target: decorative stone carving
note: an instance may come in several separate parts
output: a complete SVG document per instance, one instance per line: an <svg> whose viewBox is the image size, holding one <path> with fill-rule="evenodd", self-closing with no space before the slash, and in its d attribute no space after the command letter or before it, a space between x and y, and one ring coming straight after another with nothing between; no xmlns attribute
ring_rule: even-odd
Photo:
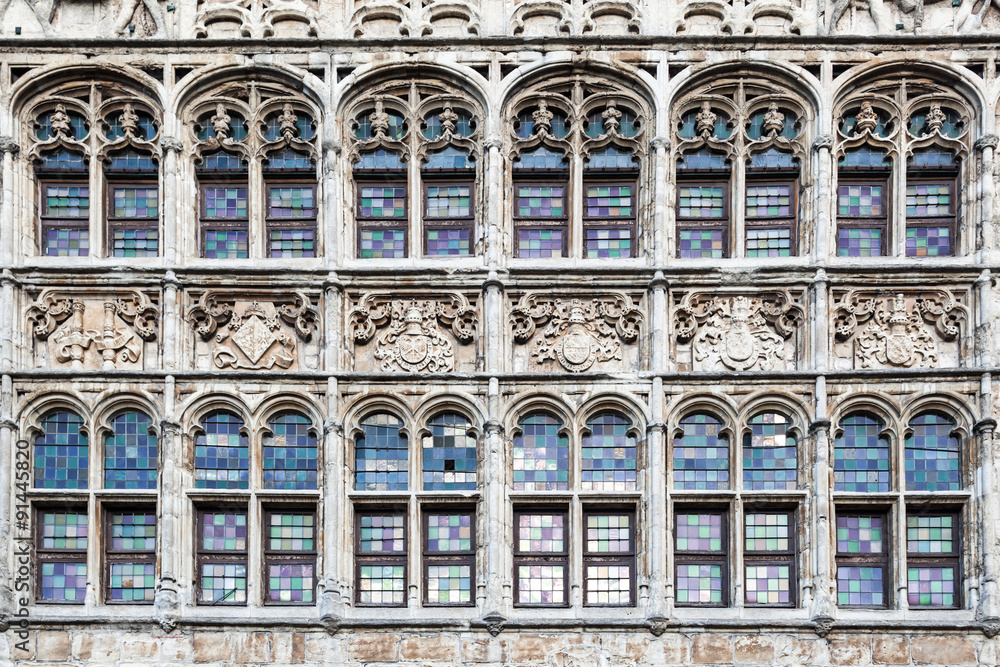
<svg viewBox="0 0 1000 667"><path fill-rule="evenodd" d="M145 343L156 339L156 325L160 312L146 293L135 290L105 294L86 291L44 291L26 313L35 342L36 363L41 366L52 359L61 364L69 363L73 368L82 369L88 366L87 351L92 349L101 360L101 368L105 370L143 367L140 361L144 354ZM151 350L151 363L155 363L156 349L154 344Z"/></svg>
<svg viewBox="0 0 1000 667"><path fill-rule="evenodd" d="M316 3L310 0L201 0L198 4L199 10L195 19L194 33L196 37L243 37L247 38L288 37L314 37L318 35Z"/></svg>
<svg viewBox="0 0 1000 667"><path fill-rule="evenodd" d="M529 365L532 370L550 369L553 361L569 372L582 372L592 369L597 363L617 370L624 368L622 345L637 342L642 315L629 296L623 293L612 293L596 295L591 298L575 297L558 298L531 292L523 296L510 312L514 341L523 344L531 343ZM536 330L544 324L544 330Z"/></svg>
<svg viewBox="0 0 1000 667"><path fill-rule="evenodd" d="M305 367L318 368L318 351L315 344L319 315L312 298L304 292L278 294L251 292L206 291L187 314L196 335L204 343L196 351L198 368L212 367L223 369L258 370L286 370ZM313 342L310 352L304 353L298 348Z"/></svg>
<svg viewBox="0 0 1000 667"><path fill-rule="evenodd" d="M349 31L354 37L398 37L403 36L465 37L479 34L478 1L432 0L411 3L405 0L368 0L357 3Z"/></svg>
<svg viewBox="0 0 1000 667"><path fill-rule="evenodd" d="M87 34L112 35L124 35L140 37L167 37L166 21L158 0L113 0L101 3L78 3L61 0L25 0L24 4L37 22L38 28L34 30L30 25L24 26L21 20L28 17L14 0L0 0L0 35L9 27L23 26L31 33L40 33L46 37L83 35L81 30L94 31Z"/></svg>
<svg viewBox="0 0 1000 667"><path fill-rule="evenodd" d="M838 360L851 361L854 367L867 368L895 367L899 368L951 366L960 365L962 326L968 317L968 309L952 291L938 290L884 293L849 291L843 294L836 307L834 329L834 351Z"/></svg>
<svg viewBox="0 0 1000 667"><path fill-rule="evenodd" d="M415 373L451 372L456 369L456 347L474 341L478 322L478 315L465 296L459 293L448 293L444 295L414 295L410 298L395 298L399 295L386 292L367 293L360 298L350 313L350 326L355 343L366 344L372 359L372 365L385 372L401 371ZM450 328L451 337L441 328L442 324Z"/></svg>
<svg viewBox="0 0 1000 667"><path fill-rule="evenodd" d="M589 34L622 35L639 33L642 17L641 2L633 0L522 0L515 7L511 20L511 32L516 35L550 37L561 33L574 35Z"/></svg>
<svg viewBox="0 0 1000 667"><path fill-rule="evenodd" d="M693 292L683 295L674 310L673 329L678 347L677 360L682 370L784 370L796 368L799 354L799 331L806 314L799 298L785 289L768 293L721 295L717 293Z"/></svg>

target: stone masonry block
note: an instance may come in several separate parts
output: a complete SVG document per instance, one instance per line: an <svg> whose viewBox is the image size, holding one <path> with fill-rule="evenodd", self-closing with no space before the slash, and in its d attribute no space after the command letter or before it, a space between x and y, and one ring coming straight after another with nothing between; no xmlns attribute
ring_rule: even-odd
<svg viewBox="0 0 1000 667"><path fill-rule="evenodd" d="M459 645L457 635L433 634L408 637L401 642L401 653L403 660L419 660L452 661L457 660L459 655Z"/></svg>
<svg viewBox="0 0 1000 667"><path fill-rule="evenodd" d="M193 652L192 637L189 635L169 635L154 637L159 644L161 659L167 661L186 661L190 662L193 658Z"/></svg>
<svg viewBox="0 0 1000 667"><path fill-rule="evenodd" d="M951 666L976 664L975 646L971 638L956 636L914 636L911 641L911 654L914 664L923 665L946 665Z"/></svg>
<svg viewBox="0 0 1000 667"><path fill-rule="evenodd" d="M910 663L909 637L893 635L873 637L872 648L872 658L875 665L905 665Z"/></svg>
<svg viewBox="0 0 1000 667"><path fill-rule="evenodd" d="M550 635L520 634L511 640L509 660L516 663L538 661L544 660L547 654L555 651L562 647L561 637Z"/></svg>
<svg viewBox="0 0 1000 667"><path fill-rule="evenodd" d="M871 661L871 639L866 636L853 638L835 640L829 641L830 660L833 665L868 665Z"/></svg>
<svg viewBox="0 0 1000 667"><path fill-rule="evenodd" d="M350 660L364 662L393 662L399 660L400 636L386 633L366 633L356 635L349 640L348 651Z"/></svg>
<svg viewBox="0 0 1000 667"><path fill-rule="evenodd" d="M87 632L81 632L73 634L72 641L72 655L74 659L83 661L94 662L106 661L111 662L117 661L120 656L118 645L118 637L114 634L98 634Z"/></svg>
<svg viewBox="0 0 1000 667"><path fill-rule="evenodd" d="M36 660L41 661L56 661L69 660L71 655L71 641L69 632L61 631L40 631L37 633L36 656Z"/></svg>
<svg viewBox="0 0 1000 667"><path fill-rule="evenodd" d="M236 636L233 641L234 649L234 658L237 663L257 663L272 662L274 658L269 639L269 633L244 633Z"/></svg>
<svg viewBox="0 0 1000 667"><path fill-rule="evenodd" d="M692 662L700 664L731 664L733 660L733 644L729 636L718 634L699 634L692 638L691 658Z"/></svg>
<svg viewBox="0 0 1000 667"><path fill-rule="evenodd" d="M194 634L193 643L193 658L195 662L231 661L233 656L233 649L231 637L227 633L205 632L200 632Z"/></svg>
<svg viewBox="0 0 1000 667"><path fill-rule="evenodd" d="M747 635L734 637L735 660L737 664L771 665L774 661L775 656L773 639L765 635Z"/></svg>

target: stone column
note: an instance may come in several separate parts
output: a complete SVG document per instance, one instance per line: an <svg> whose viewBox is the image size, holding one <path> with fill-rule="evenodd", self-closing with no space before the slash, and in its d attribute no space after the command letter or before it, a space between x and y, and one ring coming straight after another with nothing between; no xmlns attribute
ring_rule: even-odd
<svg viewBox="0 0 1000 667"><path fill-rule="evenodd" d="M323 155L323 167L321 173L322 180L321 185L324 197L325 206L323 219L325 223L323 230L324 234L323 245L327 266L336 266L340 264L342 250L340 246L341 236L337 231L337 227L341 211L339 205L339 199L341 180L336 177L343 146L339 141L328 139L322 143Z"/></svg>
<svg viewBox="0 0 1000 667"><path fill-rule="evenodd" d="M976 470L975 483L977 512L976 516L979 529L982 568L976 617L987 637L993 637L1000 633L1000 591L998 587L998 571L1000 567L1000 555L998 551L996 522L1000 516L1000 503L994 490L994 481L1000 472L994 445L994 436L998 423L992 416L992 378L988 372L981 377L980 398L980 414L984 416L975 424L974 430L979 450L980 464Z"/></svg>
<svg viewBox="0 0 1000 667"><path fill-rule="evenodd" d="M162 184L163 210L162 237L163 241L162 254L164 261L168 264L176 264L180 256L184 255L184 249L177 247L178 239L177 234L179 226L177 202L181 199L182 194L179 190L178 156L183 150L183 144L181 140L171 137L164 137L161 141L161 146L165 152L165 160Z"/></svg>
<svg viewBox="0 0 1000 667"><path fill-rule="evenodd" d="M0 331L6 331L8 335L0 336L0 368L6 371L14 368L15 351L18 345L24 345L25 328L15 325L17 318L17 305L15 295L15 287L19 282L10 269L5 268L0 275Z"/></svg>
<svg viewBox="0 0 1000 667"><path fill-rule="evenodd" d="M664 632L670 615L670 600L667 595L667 583L670 579L667 573L668 531L668 514L666 464L666 426L663 420L663 383L661 377L654 377L649 399L650 421L646 428L648 471L645 481L647 504L645 511L645 521L649 527L646 536L648 582L647 621L652 632L658 636ZM657 271L648 286L651 296L650 348L653 371L657 373L667 372L669 340L667 317L667 295L668 283L661 271Z"/></svg>
<svg viewBox="0 0 1000 667"><path fill-rule="evenodd" d="M979 221L979 229L976 238L986 257L981 261L993 261L998 252L994 230L995 213L993 209L994 179L994 167L993 163L994 153L1000 139L995 135L990 134L979 138L973 146L981 155L979 177L980 205L981 217Z"/></svg>
<svg viewBox="0 0 1000 667"><path fill-rule="evenodd" d="M170 632L176 628L180 615L181 601L178 584L182 568L181 559L182 532L181 519L185 514L183 488L183 472L177 464L185 459L181 425L175 414L175 381L173 376L166 376L164 390L164 410L161 422L159 443L161 451L159 515L157 524L160 540L160 579L154 601L157 620L164 632Z"/></svg>
<svg viewBox="0 0 1000 667"><path fill-rule="evenodd" d="M179 367L177 353L181 346L180 338L181 316L179 310L178 297L179 281L173 271L168 270L161 281L163 288L162 321L161 333L162 365L165 370L175 370Z"/></svg>
<svg viewBox="0 0 1000 667"><path fill-rule="evenodd" d="M670 143L667 137L656 137L651 142L651 146L654 152L653 214L653 247L652 252L655 266L663 266L669 253L669 244L666 232L667 198L672 189L668 185L667 161Z"/></svg>
<svg viewBox="0 0 1000 667"><path fill-rule="evenodd" d="M2 171L2 192L0 192L0 229L6 237L0 244L0 263L7 265L12 263L16 244L22 235L16 234L13 213L15 207L14 194L14 158L20 152L20 147L12 137L2 136L0 140L0 152L3 156Z"/></svg>
<svg viewBox="0 0 1000 667"><path fill-rule="evenodd" d="M507 576L504 553L506 543L505 526L506 507L504 496L505 442L502 423L499 418L499 382L497 378L489 378L488 419L485 425L486 438L483 467L484 474L482 511L485 517L486 560L485 565L486 582L483 619L494 636L500 632L506 619L507 609L504 593Z"/></svg>
<svg viewBox="0 0 1000 667"><path fill-rule="evenodd" d="M18 426L13 419L13 394L12 379L10 375L3 375L0 390L0 536L4 536L0 541L0 632L5 632L16 609L14 590L14 573L18 572L16 566L12 567L12 550L15 544L14 519L11 502L15 491L13 470L19 470L18 464L30 466L30 448L27 458L16 459L12 446ZM29 523L17 517L18 533L23 534L28 531L22 526ZM30 470L26 466L23 470L28 476L16 481L26 483L30 477ZM17 511L29 512L26 501L23 508L18 506Z"/></svg>
<svg viewBox="0 0 1000 667"><path fill-rule="evenodd" d="M831 187L832 183L831 172L831 150L834 144L833 136L829 134L823 134L816 137L812 145L815 166L813 170L814 177L813 190L815 198L814 212L815 227L813 231L814 242L813 246L814 258L824 258L829 254L828 245L830 237L834 233L831 212Z"/></svg>
<svg viewBox="0 0 1000 667"><path fill-rule="evenodd" d="M487 265L491 267L499 266L503 252L503 205L506 194L503 181L503 158L501 152L503 144L502 138L497 134L490 134L485 143L487 151L485 193L486 191L485 222L486 227L483 231L485 242L485 253Z"/></svg>
<svg viewBox="0 0 1000 667"><path fill-rule="evenodd" d="M342 352L346 337L351 334L341 324L343 320L342 308L343 294L343 285L335 272L330 272L324 282L325 296L325 325L322 335L324 345L325 359L320 360L324 369L331 373L340 369L342 364ZM330 407L328 418L337 414L337 405L335 401Z"/></svg>
<svg viewBox="0 0 1000 667"><path fill-rule="evenodd" d="M818 634L825 636L830 630L836 618L836 606L833 593L834 587L831 516L833 511L830 489L829 437L831 423L827 417L825 375L816 378L816 396L815 419L809 427L813 442L814 456L811 523L811 545L813 573L813 594L810 616Z"/></svg>
<svg viewBox="0 0 1000 667"><path fill-rule="evenodd" d="M347 538L344 533L345 517L344 495L347 482L344 461L345 444L343 423L339 419L338 402L339 392L337 379L330 377L327 384L327 419L323 426L322 450L324 463L322 506L324 544L323 573L320 602L320 616L328 632L332 633L337 630L345 614L345 599L346 589L342 564L344 560L344 542Z"/></svg>

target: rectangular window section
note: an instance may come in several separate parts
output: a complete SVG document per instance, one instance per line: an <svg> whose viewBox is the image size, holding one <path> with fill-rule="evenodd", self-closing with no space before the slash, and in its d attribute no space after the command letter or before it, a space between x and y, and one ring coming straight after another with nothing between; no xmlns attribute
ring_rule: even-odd
<svg viewBox="0 0 1000 667"><path fill-rule="evenodd" d="M709 183L690 183L680 182L677 186L677 207L678 253L680 258L722 258L728 255L728 188L726 183L719 182Z"/></svg>
<svg viewBox="0 0 1000 667"><path fill-rule="evenodd" d="M36 553L37 557L35 598L37 602L84 604L86 592L87 574L88 517L85 512L39 510L36 514L37 535L36 542Z"/></svg>
<svg viewBox="0 0 1000 667"><path fill-rule="evenodd" d="M796 579L794 574L795 556L795 536L793 514L786 512L746 512L745 519L744 567L745 571L745 600L747 605L794 606Z"/></svg>
<svg viewBox="0 0 1000 667"><path fill-rule="evenodd" d="M315 604L315 574L317 548L316 537L315 514L311 512L273 511L265 512L264 565L267 583L266 604Z"/></svg>
<svg viewBox="0 0 1000 667"><path fill-rule="evenodd" d="M635 602L635 522L633 513L595 512L585 514L585 533L583 565L585 578L585 606L633 606Z"/></svg>
<svg viewBox="0 0 1000 667"><path fill-rule="evenodd" d="M908 603L911 608L957 608L959 603L959 535L958 514L940 514L936 515L910 514L907 518L907 589Z"/></svg>
<svg viewBox="0 0 1000 667"><path fill-rule="evenodd" d="M794 181L783 183L749 183L746 187L746 248L747 256L752 258L773 257L788 257L795 254L793 243L795 235L796 202L795 197L796 189Z"/></svg>
<svg viewBox="0 0 1000 667"><path fill-rule="evenodd" d="M405 183L374 184L370 183L357 183L357 202L356 215L358 226L358 253L360 258L401 258L407 256L406 239L406 230L408 225L407 190Z"/></svg>
<svg viewBox="0 0 1000 667"><path fill-rule="evenodd" d="M906 187L906 255L910 257L939 256L951 255L954 251L953 244L955 225L955 181L951 179L944 181L915 181L911 178Z"/></svg>
<svg viewBox="0 0 1000 667"><path fill-rule="evenodd" d="M519 512L515 513L514 575L515 583L515 604L519 606L568 606L568 547L567 516L565 512Z"/></svg>
<svg viewBox="0 0 1000 667"><path fill-rule="evenodd" d="M388 606L405 607L407 596L407 550L406 519L404 514L392 512L366 512L356 514L356 585L356 601L359 606Z"/></svg>
<svg viewBox="0 0 1000 667"><path fill-rule="evenodd" d="M111 245L111 255L117 257L155 257L158 253L158 224L159 220L158 197L158 188L154 186L135 184L122 185L112 184L109 188L109 230Z"/></svg>
<svg viewBox="0 0 1000 667"><path fill-rule="evenodd" d="M515 197L514 208L518 242L517 257L542 259L565 256L566 227L568 220L567 188L564 183L515 183Z"/></svg>
<svg viewBox="0 0 1000 667"><path fill-rule="evenodd" d="M886 515L846 514L837 516L836 526L837 536L837 579L838 605L848 607L884 607L888 605L886 586L888 575L888 537L884 532L886 528Z"/></svg>
<svg viewBox="0 0 1000 667"><path fill-rule="evenodd" d="M591 258L627 258L633 256L637 209L635 183L591 183L585 184L586 194L584 209L584 230L586 241L586 257Z"/></svg>
<svg viewBox="0 0 1000 667"><path fill-rule="evenodd" d="M105 532L106 550L105 554L106 570L105 601L109 603L153 604L155 588L156 515L153 511L108 512Z"/></svg>
<svg viewBox="0 0 1000 667"><path fill-rule="evenodd" d="M247 601L247 516L245 511L219 511L198 511L198 528L196 538L197 563L199 576L199 588L198 603L208 605L245 605Z"/></svg>
<svg viewBox="0 0 1000 667"><path fill-rule="evenodd" d="M475 586L475 516L473 512L450 511L430 511L424 513L424 547L423 558L425 589L424 600L426 605L463 606L473 606Z"/></svg>
<svg viewBox="0 0 1000 667"><path fill-rule="evenodd" d="M247 258L249 254L248 219L248 191L246 186L242 184L210 185L203 184L201 188L202 202L202 240L204 257L215 259L236 259Z"/></svg>
<svg viewBox="0 0 1000 667"><path fill-rule="evenodd" d="M838 185L838 257L858 257L879 256L884 254L884 241L886 233L887 207L887 189L885 183L856 183L846 182Z"/></svg>
<svg viewBox="0 0 1000 667"><path fill-rule="evenodd" d="M680 606L726 606L728 602L728 555L727 516L724 511L703 511L695 512L681 509L676 512L675 539L675 591L676 603Z"/></svg>
<svg viewBox="0 0 1000 667"><path fill-rule="evenodd" d="M425 254L431 256L470 256L473 250L471 242L475 208L474 203L474 189L472 183L432 183L424 186L425 201L423 225L425 235L424 250Z"/></svg>
<svg viewBox="0 0 1000 667"><path fill-rule="evenodd" d="M269 201L266 218L269 256L275 258L310 258L316 256L316 220L317 216L316 197L316 188L314 184L269 184L267 188Z"/></svg>
<svg viewBox="0 0 1000 667"><path fill-rule="evenodd" d="M40 183L41 195L41 231L43 243L43 253L47 256L85 256L89 254L89 223L90 189L87 185L80 183Z"/></svg>

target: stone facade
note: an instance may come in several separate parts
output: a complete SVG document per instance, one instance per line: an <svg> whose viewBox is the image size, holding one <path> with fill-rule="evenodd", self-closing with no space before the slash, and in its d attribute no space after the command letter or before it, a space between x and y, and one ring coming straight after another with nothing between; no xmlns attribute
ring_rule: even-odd
<svg viewBox="0 0 1000 667"><path fill-rule="evenodd" d="M1000 232L996 167L1000 3L848 0L331 0L0 0L0 630L0 665L546 665L560 667L667 665L1000 665L998 384Z"/></svg>

